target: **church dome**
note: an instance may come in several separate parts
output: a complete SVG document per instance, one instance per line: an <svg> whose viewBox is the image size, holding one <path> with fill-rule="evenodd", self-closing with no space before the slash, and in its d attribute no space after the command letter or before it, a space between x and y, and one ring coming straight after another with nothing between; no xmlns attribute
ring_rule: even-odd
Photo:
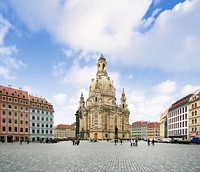
<svg viewBox="0 0 200 172"><path fill-rule="evenodd" d="M110 77L104 76L100 76L99 78L95 79L93 79L91 84L90 91L90 92L94 92L98 91L109 94L113 93L111 94L115 95L115 89L113 83L114 82L110 80Z"/></svg>

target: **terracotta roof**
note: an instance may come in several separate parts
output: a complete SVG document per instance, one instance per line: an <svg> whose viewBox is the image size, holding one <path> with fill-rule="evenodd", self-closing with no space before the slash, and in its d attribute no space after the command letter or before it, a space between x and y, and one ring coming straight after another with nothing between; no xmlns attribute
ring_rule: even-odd
<svg viewBox="0 0 200 172"><path fill-rule="evenodd" d="M75 124L77 123L74 123L70 125L66 124L60 124L53 128L58 129L75 129Z"/></svg>
<svg viewBox="0 0 200 172"><path fill-rule="evenodd" d="M40 103L50 105L52 104L50 103L44 98L42 98L30 95L29 98L30 96L30 102Z"/></svg>
<svg viewBox="0 0 200 172"><path fill-rule="evenodd" d="M0 85L0 94L6 95L18 98L28 99L28 92L26 91L20 90L22 89L17 89L10 87L8 87Z"/></svg>
<svg viewBox="0 0 200 172"><path fill-rule="evenodd" d="M175 109L176 109L189 103L190 97L194 94L190 94L180 99L174 103L172 105L169 109L169 112L174 110Z"/></svg>

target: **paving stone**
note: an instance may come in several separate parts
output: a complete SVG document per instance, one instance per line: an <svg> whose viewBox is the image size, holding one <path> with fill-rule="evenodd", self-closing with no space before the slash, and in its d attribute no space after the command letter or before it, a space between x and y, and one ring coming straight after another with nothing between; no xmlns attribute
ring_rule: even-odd
<svg viewBox="0 0 200 172"><path fill-rule="evenodd" d="M129 141L122 144L124 145L117 144L115 147L114 143L106 142L102 141L102 142L93 143L82 140L79 146L73 146L71 141L68 142L61 142L54 144L50 144L30 143L29 145L25 144L20 145L19 143L8 143L0 144L0 172L48 172L73 172L77 171L84 172L134 172L147 172L156 171L163 172L167 171L174 172L200 172L200 165L199 161L200 157L200 145L189 145L156 143L153 147L153 145L148 146L146 142L140 141L138 146L130 146Z"/></svg>

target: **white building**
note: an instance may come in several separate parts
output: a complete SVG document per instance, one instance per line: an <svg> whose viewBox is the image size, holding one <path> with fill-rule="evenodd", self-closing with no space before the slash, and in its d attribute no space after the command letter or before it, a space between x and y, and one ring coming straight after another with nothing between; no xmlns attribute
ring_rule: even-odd
<svg viewBox="0 0 200 172"><path fill-rule="evenodd" d="M53 132L54 124L54 112L53 105L43 98L36 97L32 96L30 96L30 140L33 141L40 141L45 139L49 139L53 138L54 134Z"/></svg>
<svg viewBox="0 0 200 172"><path fill-rule="evenodd" d="M182 98L174 103L173 103L171 107L169 108L167 122L168 120L168 137L173 138L189 138L189 101L192 94L190 94L183 98Z"/></svg>

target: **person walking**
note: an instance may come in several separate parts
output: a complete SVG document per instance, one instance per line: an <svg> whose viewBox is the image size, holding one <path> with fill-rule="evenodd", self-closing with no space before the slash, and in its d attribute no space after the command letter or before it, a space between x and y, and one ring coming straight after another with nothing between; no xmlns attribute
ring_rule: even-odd
<svg viewBox="0 0 200 172"><path fill-rule="evenodd" d="M150 139L147 140L148 144L149 146L150 144Z"/></svg>
<svg viewBox="0 0 200 172"><path fill-rule="evenodd" d="M117 140L115 139L114 141L116 146Z"/></svg>
<svg viewBox="0 0 200 172"><path fill-rule="evenodd" d="M153 138L152 143L153 146L155 142L155 141Z"/></svg>
<svg viewBox="0 0 200 172"><path fill-rule="evenodd" d="M138 141L139 140L135 139L135 145L138 146Z"/></svg>
<svg viewBox="0 0 200 172"><path fill-rule="evenodd" d="M120 139L120 142L122 146L122 139Z"/></svg>

